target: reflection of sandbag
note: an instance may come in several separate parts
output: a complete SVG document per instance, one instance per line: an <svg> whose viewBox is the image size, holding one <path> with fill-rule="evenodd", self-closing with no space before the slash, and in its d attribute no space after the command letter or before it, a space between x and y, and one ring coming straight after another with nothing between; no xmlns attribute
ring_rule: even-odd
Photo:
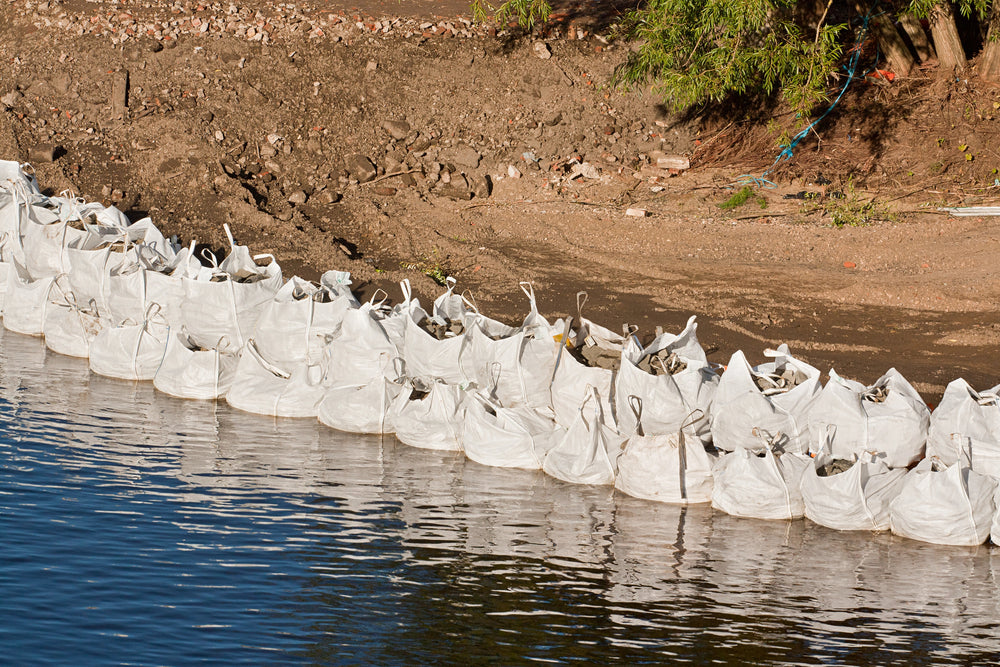
<svg viewBox="0 0 1000 667"><path fill-rule="evenodd" d="M820 393L820 372L813 367L790 356L787 345L782 344L778 349L764 352L775 360L752 368L741 350L733 354L719 384L711 410L713 444L726 452L741 448L757 449L761 444L754 434L757 429L767 433L781 433L785 435L784 451L802 453L809 450L808 410Z"/></svg>
<svg viewBox="0 0 1000 667"><path fill-rule="evenodd" d="M901 468L891 469L874 453L864 453L847 471L837 472L830 470L833 459L828 453L830 445L827 439L826 444L804 472L799 486L805 506L805 516L816 523L836 530L864 530L879 531L888 530L890 525L889 503L899 494L906 470ZM831 426L828 431L832 438L835 429ZM821 475L820 471L829 471L826 475Z"/></svg>
<svg viewBox="0 0 1000 667"><path fill-rule="evenodd" d="M931 415L927 446L927 457L936 457L944 464L949 466L959 460L962 446L971 451L971 469L1000 479L1000 385L983 392L976 392L964 379L956 379L948 385L940 402ZM955 436L961 440L956 448Z"/></svg>
<svg viewBox="0 0 1000 667"><path fill-rule="evenodd" d="M90 344L90 369L98 375L127 380L153 380L163 357L169 334L169 329L165 320L159 313L159 307L154 303L147 312L146 316L141 323L126 322L117 326L104 328Z"/></svg>
<svg viewBox="0 0 1000 667"><path fill-rule="evenodd" d="M519 327L511 327L477 313L476 318L470 318L470 343L463 354L461 362L467 376L473 379L480 388L493 384L492 374L499 363L500 376L495 383L495 398L506 407L526 406L536 408L546 408L551 404L550 385L557 352L553 340L554 329L538 312L534 291L530 283L520 283L521 288L529 298L529 312Z"/></svg>
<svg viewBox="0 0 1000 667"><path fill-rule="evenodd" d="M384 355L383 360L383 372L361 384L351 383L338 384L328 387L318 408L317 416L320 422L334 429L352 433L385 434L393 433L395 429L392 418L390 408L401 392L408 388L399 370L390 378L389 374L390 362L389 355Z"/></svg>
<svg viewBox="0 0 1000 667"><path fill-rule="evenodd" d="M697 411L689 414L674 433L646 434L643 402L637 397L633 396L628 409L636 426L617 459L618 471L614 486L630 496L674 504L705 503L712 499L714 457L709 455L698 434L698 424L707 420L704 414Z"/></svg>
<svg viewBox="0 0 1000 667"><path fill-rule="evenodd" d="M34 281L28 279L23 268L15 263L9 268L4 310L3 325L8 330L26 335L41 336L44 330L45 315L50 304L50 294L54 280L53 276Z"/></svg>
<svg viewBox="0 0 1000 667"><path fill-rule="evenodd" d="M349 273L329 271L324 274L319 286L294 276L285 283L263 310L255 328L254 339L261 354L279 364L293 364L309 361L315 362L321 359L327 335L334 335L340 328L344 314L348 309L359 307L349 288L350 282Z"/></svg>
<svg viewBox="0 0 1000 667"><path fill-rule="evenodd" d="M870 387L842 378L831 369L830 379L810 408L808 420L813 426L824 430L828 425L833 427L829 453L836 459L850 459L868 452L878 453L880 458L889 468L905 468L915 463L923 457L930 412L914 388L893 367Z"/></svg>
<svg viewBox="0 0 1000 667"><path fill-rule="evenodd" d="M997 486L996 480L989 476L971 470L968 466L967 452L961 459L946 467L938 459L926 458L904 477L899 494L890 504L891 529L894 534L929 543L962 546L977 546L988 539L995 508L994 496Z"/></svg>
<svg viewBox="0 0 1000 667"><path fill-rule="evenodd" d="M781 444L787 440L779 433L772 437L765 436L766 444L757 452L745 447L738 448L720 459L714 470L715 482L712 497L712 506L733 516L764 519L790 519L802 517L805 510L800 488L801 477L812 461L807 455L788 452L781 453Z"/></svg>
<svg viewBox="0 0 1000 667"><path fill-rule="evenodd" d="M464 392L456 385L452 385L441 382L432 382L424 392L412 386L400 393L393 405L391 418L394 425L396 437L405 444L419 448L461 451L463 447L461 433L464 408Z"/></svg>
<svg viewBox="0 0 1000 667"><path fill-rule="evenodd" d="M466 404L463 436L465 453L468 458L483 465L534 470L540 469L547 453L554 445L556 436L559 430L552 417L550 409L543 411L524 406L511 408L505 407L478 392L471 395Z"/></svg>
<svg viewBox="0 0 1000 667"><path fill-rule="evenodd" d="M153 382L157 390L177 397L206 400L224 397L230 388L238 359L238 355L227 338L217 339L215 343L204 342L183 330L179 331L171 330L160 366L155 374Z"/></svg>
<svg viewBox="0 0 1000 667"><path fill-rule="evenodd" d="M91 343L104 327L104 323L93 301L85 307L79 305L73 292L68 290L68 280L66 276L60 276L55 280L53 294L57 292L61 294L61 298L50 303L45 313L43 328L46 346L54 352L68 356L83 358L89 357Z"/></svg>
<svg viewBox="0 0 1000 667"><path fill-rule="evenodd" d="M406 320L403 335L403 357L406 363L407 374L414 378L421 378L428 382L439 380L454 384L460 384L473 380L463 372L460 360L470 338L464 326L465 309L461 297L453 293L456 280L448 277L446 292L434 301L432 312L429 316L421 309L414 309ZM438 338L426 329L432 325L447 328L450 324L459 329L458 333L449 330L447 337ZM404 295L404 303L410 303L411 297L409 282L404 280L401 284Z"/></svg>
<svg viewBox="0 0 1000 667"><path fill-rule="evenodd" d="M624 439L618 436L613 429L605 424L601 400L596 388L588 387L588 392L577 409L577 416L556 444L547 454L543 463L543 470L551 476L564 481L579 484L614 485L616 469L614 464Z"/></svg>
<svg viewBox="0 0 1000 667"><path fill-rule="evenodd" d="M581 403L595 390L600 401L604 423L615 429L616 425L613 394L615 371L610 364L593 364L600 360L620 359L625 338L583 317L582 309L587 300L587 293L579 292L577 298L579 324L575 330L567 323L560 345L551 383L551 399L557 422L564 426L569 426L577 419ZM580 354L581 358L595 360L587 363L580 361L571 350Z"/></svg>
<svg viewBox="0 0 1000 667"><path fill-rule="evenodd" d="M251 336L262 312L283 284L281 270L273 256L265 254L251 257L247 246L236 246L227 225L225 229L230 242L230 253L222 262L215 266L209 277L200 276L196 278L183 277L184 297L180 304L181 320L184 327L193 335L209 340L226 336L239 347ZM270 259L266 266L257 266L256 259Z"/></svg>
<svg viewBox="0 0 1000 667"><path fill-rule="evenodd" d="M630 336L623 349L621 366L616 378L615 398L619 432L630 433L636 429L636 418L627 404L631 397L638 397L644 407L643 433L647 436L662 434L676 434L687 417L696 410L708 416L720 378L709 366L704 352L697 340L695 318L691 317L683 331L677 336L665 332L657 336L649 346L642 348ZM704 443L711 442L710 423L708 419L697 421L695 435ZM651 366L650 373L638 366L642 362Z"/></svg>
<svg viewBox="0 0 1000 667"><path fill-rule="evenodd" d="M244 347L233 377L232 385L226 395L226 401L232 406L246 412L277 417L315 418L324 392L322 384L324 367L320 364L308 364L303 361L284 367L276 365L273 360L265 358L258 348L254 339L250 339Z"/></svg>

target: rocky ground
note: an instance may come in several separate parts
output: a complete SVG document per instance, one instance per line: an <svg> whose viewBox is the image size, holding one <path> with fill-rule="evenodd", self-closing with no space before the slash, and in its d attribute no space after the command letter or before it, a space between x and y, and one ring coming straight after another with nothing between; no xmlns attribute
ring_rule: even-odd
<svg viewBox="0 0 1000 667"><path fill-rule="evenodd" d="M554 22L534 34L470 23L457 0L349 7L342 4L142 2L6 0L0 7L0 157L31 161L43 186L115 204L134 217L149 215L166 231L219 249L227 222L240 242L278 257L286 273L313 278L328 267L349 270L363 295L410 278L421 297L432 298L443 275L454 275L485 312L512 321L525 311L518 281L533 281L545 314L575 313L577 291L589 292L585 314L613 328L632 322L647 336L659 325L678 330L689 313L700 315L702 337L718 363L741 346L753 357L783 340L812 364L869 382L894 364L933 401L949 380L962 375L981 388L1000 382L994 353L1000 340L996 251L1000 217L950 218L939 205L991 205L998 193L1000 95L974 77L943 78L930 66L905 80L858 80L834 112L768 178L774 182L729 211L719 207L740 189L742 175L759 176L775 161L780 134L795 131L794 119L779 108L722 106L676 117L646 91L618 91L608 81L631 47L614 39L611 5L560 4Z"/></svg>

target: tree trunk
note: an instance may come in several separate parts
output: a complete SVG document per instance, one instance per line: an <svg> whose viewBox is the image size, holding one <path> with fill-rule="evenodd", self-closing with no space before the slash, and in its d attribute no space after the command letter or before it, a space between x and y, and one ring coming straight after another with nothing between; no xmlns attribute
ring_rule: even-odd
<svg viewBox="0 0 1000 667"><path fill-rule="evenodd" d="M919 62L924 62L936 57L934 49L918 18L912 14L904 14L899 17L900 24L909 38Z"/></svg>
<svg viewBox="0 0 1000 667"><path fill-rule="evenodd" d="M915 64L914 58L905 42L889 16L883 13L877 13L870 20L880 48L886 55L889 68L896 76L904 77L908 75ZM868 14L870 10L869 5L865 2L860 2L855 5L857 11L863 16Z"/></svg>
<svg viewBox="0 0 1000 667"><path fill-rule="evenodd" d="M949 0L945 0L936 5L932 10L930 20L932 37L942 73L949 74L953 73L956 68L963 69L967 67L967 61L956 26L954 12Z"/></svg>
<svg viewBox="0 0 1000 667"><path fill-rule="evenodd" d="M979 74L983 79L994 82L1000 82L1000 1L994 0L992 5L989 26L986 41L978 67Z"/></svg>

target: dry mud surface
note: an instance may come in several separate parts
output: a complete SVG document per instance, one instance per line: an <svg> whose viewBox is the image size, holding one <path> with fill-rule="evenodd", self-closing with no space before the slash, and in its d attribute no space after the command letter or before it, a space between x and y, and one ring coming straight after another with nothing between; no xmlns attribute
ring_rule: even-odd
<svg viewBox="0 0 1000 667"><path fill-rule="evenodd" d="M934 402L948 381L962 375L980 389L1000 383L997 259L1000 217L957 218L935 211L942 204L991 204L1000 187L991 185L1000 157L993 147L997 91L969 79L949 83L924 72L888 90L859 82L840 110L771 177L778 186L730 213L718 208L742 173L760 174L777 155L771 128L737 110L687 118L672 117L649 93L616 91L607 82L629 47L598 36L615 19L612 4L561 4L553 28L532 37L475 25L460 17L464 2L300 4L6 0L0 7L0 157L32 162L42 187L116 204L134 218L149 214L163 230L219 249L228 222L238 241L277 256L286 273L313 278L327 268L350 270L362 295L381 287L398 299L397 281L408 277L425 300L442 290L431 278L452 274L485 312L513 322L526 310L518 281L532 281L545 315L575 314L577 291L590 294L584 314L612 329L631 322L646 337L659 325L678 331L689 314L699 315L701 339L719 364L740 347L752 358L783 341L811 364L868 382L894 365ZM862 227L833 227L830 215L840 193L845 203L875 197L887 219ZM681 173L657 166L657 157L688 157L692 168Z"/></svg>

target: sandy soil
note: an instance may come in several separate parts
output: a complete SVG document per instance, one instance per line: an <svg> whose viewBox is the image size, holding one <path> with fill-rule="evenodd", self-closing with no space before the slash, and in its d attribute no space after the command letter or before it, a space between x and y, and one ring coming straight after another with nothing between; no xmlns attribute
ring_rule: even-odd
<svg viewBox="0 0 1000 667"><path fill-rule="evenodd" d="M982 389L1000 382L995 353L999 342L998 217L955 218L936 210L941 205L988 205L998 200L999 92L974 79L942 80L931 67L894 83L857 81L840 106L768 177L775 184L729 212L718 207L738 189L741 175L761 175L778 155L777 138L795 122L779 109L723 106L682 117L672 115L648 92L614 90L608 79L630 48L604 36L616 17L611 4L564 3L551 26L532 36L472 24L459 18L462 2L280 4L15 0L0 6L0 157L31 161L44 187L116 204L135 218L148 214L166 231L219 248L228 222L239 241L278 257L286 273L313 278L328 267L349 270L363 295L381 287L398 296L397 281L408 277L424 299L441 291L433 278L453 274L487 314L513 321L525 311L518 281L534 282L544 314L575 314L577 291L589 292L585 314L613 329L632 322L647 336L659 326L675 331L694 313L711 360L722 363L739 347L752 358L783 341L813 365L870 382L890 366L899 368L933 402L949 380L962 376ZM692 168L674 171L658 158L687 158ZM834 226L840 218L872 217L865 226Z"/></svg>

